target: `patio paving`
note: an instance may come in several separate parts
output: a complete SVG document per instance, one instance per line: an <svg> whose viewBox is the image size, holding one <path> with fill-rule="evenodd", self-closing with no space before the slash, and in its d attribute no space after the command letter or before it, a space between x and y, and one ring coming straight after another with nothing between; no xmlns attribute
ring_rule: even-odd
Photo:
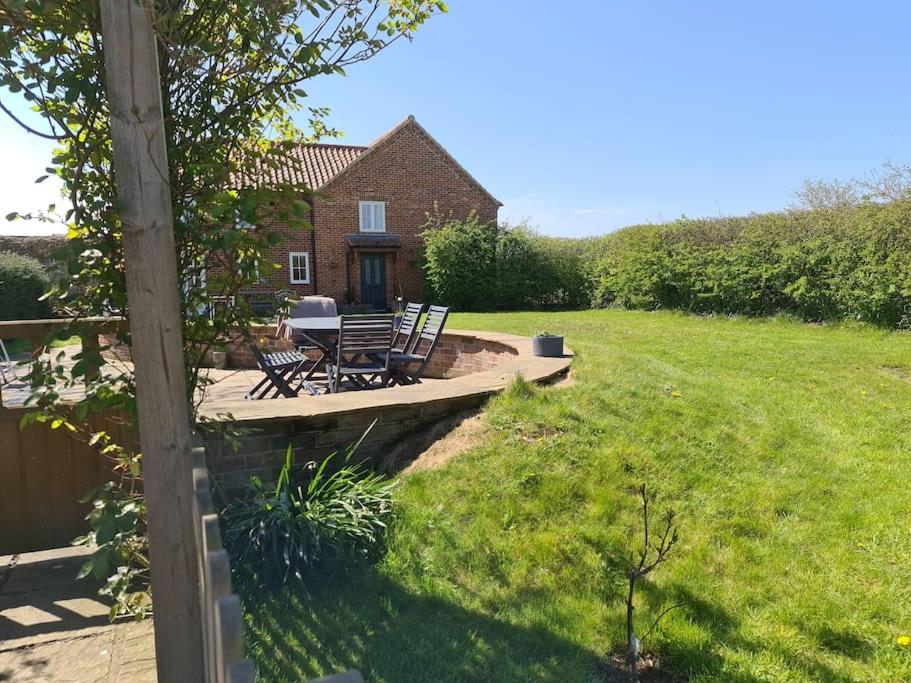
<svg viewBox="0 0 911 683"><path fill-rule="evenodd" d="M207 374L215 382L207 388L206 400L224 400L232 398L241 398L259 382L263 375L258 369L232 369L226 370L204 369L203 373ZM18 379L2 386L2 402L4 407L16 407L23 406L30 391L28 383L22 379L28 371L26 367L17 367L16 371ZM84 387L80 382L75 386L63 389L60 394L63 399L69 401L76 401L84 397ZM114 375L131 370L130 363L111 359L102 371ZM61 364L65 367L71 367L76 361L71 357L80 352L80 347L75 345L55 349L55 353L63 350L64 354ZM22 360L21 356L13 360Z"/></svg>
<svg viewBox="0 0 911 683"><path fill-rule="evenodd" d="M75 577L87 554L83 548L63 548L53 550L0 557L0 681L64 681L70 683L90 683L98 681L150 683L156 681L152 620L112 622L108 620L109 603L104 602L96 593L98 584L87 581L77 581Z"/></svg>

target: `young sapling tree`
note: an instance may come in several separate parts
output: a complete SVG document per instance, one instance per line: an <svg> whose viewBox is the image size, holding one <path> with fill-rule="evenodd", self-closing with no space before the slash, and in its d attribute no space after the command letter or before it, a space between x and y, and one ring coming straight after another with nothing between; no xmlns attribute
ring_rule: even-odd
<svg viewBox="0 0 911 683"><path fill-rule="evenodd" d="M633 680L638 680L638 665L641 654L640 647L641 641L650 634L660 619L678 604L662 612L647 633L640 639L637 635L634 627L635 593L637 581L648 575L665 561L679 538L675 521L675 512L669 508L664 514L662 530L656 543L652 543L650 536L649 507L651 498L644 483L638 488L641 502L643 533L643 543L637 559L632 560L627 574L628 588L626 603L626 626L627 662Z"/></svg>

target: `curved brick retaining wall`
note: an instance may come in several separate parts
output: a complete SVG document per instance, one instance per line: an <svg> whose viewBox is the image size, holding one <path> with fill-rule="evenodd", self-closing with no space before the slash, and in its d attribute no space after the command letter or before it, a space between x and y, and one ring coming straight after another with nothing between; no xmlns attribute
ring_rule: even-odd
<svg viewBox="0 0 911 683"><path fill-rule="evenodd" d="M426 376L432 378L454 378L491 369L517 356L518 352L514 347L467 332L444 333L440 339L436 349L425 371Z"/></svg>
<svg viewBox="0 0 911 683"><path fill-rule="evenodd" d="M517 355L516 349L508 345L468 332L444 332L426 370L426 376L433 378L452 378L493 368L502 362ZM276 327L271 325L253 327L252 332L259 348L265 352L293 350L294 346L290 341L276 338ZM229 368L253 369L257 367L253 354L243 344L232 344L229 348Z"/></svg>
<svg viewBox="0 0 911 683"><path fill-rule="evenodd" d="M209 468L219 482L226 485L244 483L254 474L266 480L274 480L283 462L288 444L292 446L297 466L304 467L309 461L319 461L358 439L370 423L377 422L357 455L379 464L402 439L418 434L448 416L481 406L490 396L503 390L517 373L533 382L543 382L565 373L571 362L571 352L560 358L541 358L533 356L531 338L497 333L451 330L441 340L433 366L433 374L451 379L429 379L417 385L312 397L251 401L237 400L204 402L200 410L203 417L217 421L228 413L242 433L237 452L223 439L210 439L207 445Z"/></svg>

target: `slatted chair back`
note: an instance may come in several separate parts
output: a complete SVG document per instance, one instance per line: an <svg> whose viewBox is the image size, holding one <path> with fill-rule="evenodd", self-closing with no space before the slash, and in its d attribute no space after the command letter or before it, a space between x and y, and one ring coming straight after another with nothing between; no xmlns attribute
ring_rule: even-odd
<svg viewBox="0 0 911 683"><path fill-rule="evenodd" d="M429 358L438 343L450 311L449 307L434 306L430 306L413 349L411 353Z"/></svg>
<svg viewBox="0 0 911 683"><path fill-rule="evenodd" d="M366 388L377 379L381 379L384 387L389 378L391 347L393 336L394 320L393 315L368 315L341 316L336 361L337 365L330 367L330 390L334 393L340 391L342 378L348 377L357 387Z"/></svg>
<svg viewBox="0 0 911 683"><path fill-rule="evenodd" d="M377 354L388 354L391 347L393 335L394 319L392 315L382 314L375 315L364 315L342 316L340 320L338 343L338 358L341 363L343 358L360 357ZM388 357L385 364L388 366Z"/></svg>
<svg viewBox="0 0 911 683"><path fill-rule="evenodd" d="M416 383L422 376L442 335L450 311L449 307L430 306L426 317L411 352L393 358L396 365L396 370L394 382L405 384Z"/></svg>
<svg viewBox="0 0 911 683"><path fill-rule="evenodd" d="M423 303L409 303L407 305L398 328L393 339L392 348L394 352L400 352L404 353L410 351L417 340L418 323L425 307Z"/></svg>
<svg viewBox="0 0 911 683"><path fill-rule="evenodd" d="M449 307L430 306L423 324L410 352L406 353L390 354L393 365L391 383L396 384L413 384L419 381L429 363L441 336L450 311Z"/></svg>

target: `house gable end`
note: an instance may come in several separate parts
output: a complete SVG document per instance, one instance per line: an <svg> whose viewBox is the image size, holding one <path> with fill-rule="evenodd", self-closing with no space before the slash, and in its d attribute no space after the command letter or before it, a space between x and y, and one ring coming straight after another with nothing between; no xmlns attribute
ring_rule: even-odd
<svg viewBox="0 0 911 683"><path fill-rule="evenodd" d="M482 185L432 136L417 122L413 116L410 116L400 124L372 143L367 150L319 188L323 192L327 192L346 178L354 174L363 166L368 165L370 160L380 155L408 135L412 135L429 147L434 154L444 161L456 177L473 188L478 190L496 206L502 206L502 202L498 200Z"/></svg>

